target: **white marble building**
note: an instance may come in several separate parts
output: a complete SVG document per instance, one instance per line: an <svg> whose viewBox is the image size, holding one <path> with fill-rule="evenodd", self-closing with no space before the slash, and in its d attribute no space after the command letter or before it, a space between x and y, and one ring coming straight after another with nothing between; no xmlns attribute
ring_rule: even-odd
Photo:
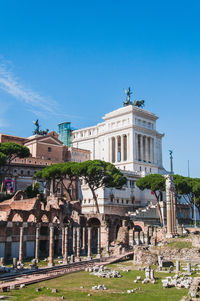
<svg viewBox="0 0 200 301"><path fill-rule="evenodd" d="M132 211L136 208L147 205L149 202L156 203L155 197L148 191L140 191L135 184L136 180L142 176L151 173L165 173L162 163L162 138L164 135L156 131L156 120L159 118L154 114L133 105L128 105L105 115L103 118L104 121L94 126L89 127L73 131L71 138L71 143L73 147L84 149L91 151L91 159L100 159L112 163L123 171L128 180L127 185L120 190L104 188L97 190L100 213L125 215L128 212ZM95 208L91 193L87 186L83 182L81 186L82 200L82 213L95 213Z"/></svg>
<svg viewBox="0 0 200 301"><path fill-rule="evenodd" d="M73 131L71 139L72 146L91 151L91 159L100 159L114 164L122 170L134 171L134 172L161 173L163 172L162 158L162 138L164 135L156 131L156 121L158 118L156 115L145 110L132 105L128 105L105 115L103 118L104 121L94 126L89 127Z"/></svg>

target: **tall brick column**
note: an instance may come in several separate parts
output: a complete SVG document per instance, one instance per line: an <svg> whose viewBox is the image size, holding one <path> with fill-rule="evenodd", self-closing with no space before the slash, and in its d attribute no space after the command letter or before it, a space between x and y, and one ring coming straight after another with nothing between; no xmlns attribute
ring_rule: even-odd
<svg viewBox="0 0 200 301"><path fill-rule="evenodd" d="M82 229L82 248L83 252L85 252L86 246L86 229L84 226Z"/></svg>
<svg viewBox="0 0 200 301"><path fill-rule="evenodd" d="M62 249L62 257L64 257L65 253L65 227L62 227L62 239L61 243Z"/></svg>
<svg viewBox="0 0 200 301"><path fill-rule="evenodd" d="M39 244L40 234L40 230L39 226L36 226L36 233L35 248L35 258L38 262L39 260Z"/></svg>
<svg viewBox="0 0 200 301"><path fill-rule="evenodd" d="M73 252L74 256L76 252L76 229L77 228L73 227Z"/></svg>
<svg viewBox="0 0 200 301"><path fill-rule="evenodd" d="M20 227L20 234L19 249L19 262L21 262L22 264L23 260L23 236L24 228L22 227Z"/></svg>
<svg viewBox="0 0 200 301"><path fill-rule="evenodd" d="M97 245L97 254L100 255L101 253L101 225L98 229Z"/></svg>
<svg viewBox="0 0 200 301"><path fill-rule="evenodd" d="M49 237L49 261L48 265L51 266L55 265L54 264L54 227L52 226L50 226Z"/></svg>
<svg viewBox="0 0 200 301"><path fill-rule="evenodd" d="M76 255L79 259L80 257L80 227L77 227L77 240L76 251Z"/></svg>
<svg viewBox="0 0 200 301"><path fill-rule="evenodd" d="M91 257L91 229L92 231L91 227L88 227L88 257Z"/></svg>
<svg viewBox="0 0 200 301"><path fill-rule="evenodd" d="M65 241L64 246L64 263L68 263L67 258L68 260L68 227L65 227L64 236L64 243Z"/></svg>

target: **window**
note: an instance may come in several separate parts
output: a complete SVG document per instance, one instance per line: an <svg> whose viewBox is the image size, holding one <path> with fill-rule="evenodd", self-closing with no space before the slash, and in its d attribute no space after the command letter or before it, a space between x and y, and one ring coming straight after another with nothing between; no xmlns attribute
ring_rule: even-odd
<svg viewBox="0 0 200 301"><path fill-rule="evenodd" d="M51 147L48 147L48 152L51 152L52 148L51 150Z"/></svg>
<svg viewBox="0 0 200 301"><path fill-rule="evenodd" d="M29 160L29 164L30 163L33 161Z"/></svg>
<svg viewBox="0 0 200 301"><path fill-rule="evenodd" d="M14 170L13 173L16 174L17 172L17 170Z"/></svg>
<svg viewBox="0 0 200 301"><path fill-rule="evenodd" d="M28 169L27 174L29 177L30 175L30 171Z"/></svg>
<svg viewBox="0 0 200 301"><path fill-rule="evenodd" d="M117 199L117 203L119 203L119 199Z"/></svg>
<svg viewBox="0 0 200 301"><path fill-rule="evenodd" d="M23 170L22 171L21 169L20 174L23 175Z"/></svg>
<svg viewBox="0 0 200 301"><path fill-rule="evenodd" d="M21 163L24 163L24 160L21 160Z"/></svg>
<svg viewBox="0 0 200 301"><path fill-rule="evenodd" d="M122 203L123 205L124 201L122 198Z"/></svg>
<svg viewBox="0 0 200 301"><path fill-rule="evenodd" d="M110 201L113 202L114 200L114 195L112 193L110 196Z"/></svg>
<svg viewBox="0 0 200 301"><path fill-rule="evenodd" d="M126 204L130 203L129 202L129 200L126 200Z"/></svg>

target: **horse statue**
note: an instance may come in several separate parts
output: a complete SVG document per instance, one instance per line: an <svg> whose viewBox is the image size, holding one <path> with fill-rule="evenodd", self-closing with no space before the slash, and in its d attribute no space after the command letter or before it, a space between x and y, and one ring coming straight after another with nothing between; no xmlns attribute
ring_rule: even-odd
<svg viewBox="0 0 200 301"><path fill-rule="evenodd" d="M143 108L145 104L145 101L143 100L135 100L133 104L133 105L138 107Z"/></svg>

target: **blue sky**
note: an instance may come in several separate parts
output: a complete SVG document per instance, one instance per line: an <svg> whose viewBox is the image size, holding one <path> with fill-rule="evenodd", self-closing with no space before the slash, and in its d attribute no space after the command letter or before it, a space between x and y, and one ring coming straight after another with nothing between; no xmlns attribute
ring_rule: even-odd
<svg viewBox="0 0 200 301"><path fill-rule="evenodd" d="M169 170L169 160L168 149L174 149L174 168L177 173L187 175L187 160L190 159L190 174L194 177L199 177L200 163L199 159L200 105L199 99L200 91L200 1L169 1L130 1L122 0L108 1L28 0L0 0L0 132L22 136L30 136L34 128L32 121L38 117L43 129L57 130L57 123L65 121L71 121L74 128L86 127L100 122L103 115L122 106L124 95L123 88L132 87L134 91L133 99L145 99L145 109L153 112L160 117L157 124L157 129L165 134L163 141L163 160L165 168Z"/></svg>

